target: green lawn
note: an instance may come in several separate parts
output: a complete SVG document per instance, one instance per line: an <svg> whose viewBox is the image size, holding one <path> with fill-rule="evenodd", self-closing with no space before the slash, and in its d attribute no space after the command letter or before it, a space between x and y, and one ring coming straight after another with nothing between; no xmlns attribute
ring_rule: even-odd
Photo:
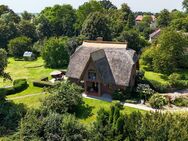
<svg viewBox="0 0 188 141"><path fill-rule="evenodd" d="M103 108L109 110L112 103L110 102L103 101L99 100L88 99L84 98L85 105L78 110L78 118L80 118L82 123L86 123L87 124L91 123L96 120L97 113L100 108ZM133 108L129 107L125 107L122 111L122 113L126 113L129 114L136 111L141 111L139 112L144 113L147 111L140 110Z"/></svg>
<svg viewBox="0 0 188 141"><path fill-rule="evenodd" d="M13 80L18 79L27 79L29 85L28 89L20 93L18 93L14 95L8 96L8 98L13 97L21 96L29 94L41 93L43 89L39 88L33 86L32 83L34 80L38 80L43 77L49 76L50 72L54 71L52 70L54 69L45 68L44 66L44 62L42 58L41 57L34 61L16 61L12 58L9 58L9 62L8 66L6 70L7 73L9 73ZM0 87L11 86L12 84L13 83L9 81L3 82L3 80L4 79L0 78Z"/></svg>
<svg viewBox="0 0 188 141"><path fill-rule="evenodd" d="M23 103L21 104L24 104L27 108L31 108L36 109L40 107L41 103L42 100L46 98L45 97L49 96L46 94L42 94L40 95L33 96L29 97L27 97L20 99L16 99L12 101L17 104Z"/></svg>
<svg viewBox="0 0 188 141"><path fill-rule="evenodd" d="M166 75L162 74L149 71L145 71L145 78L150 81L155 81L165 85L166 84L170 83L168 81L168 77Z"/></svg>

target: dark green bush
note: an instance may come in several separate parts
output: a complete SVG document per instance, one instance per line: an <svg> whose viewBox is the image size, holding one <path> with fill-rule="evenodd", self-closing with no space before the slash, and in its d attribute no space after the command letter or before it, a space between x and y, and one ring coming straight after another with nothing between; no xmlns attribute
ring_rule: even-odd
<svg viewBox="0 0 188 141"><path fill-rule="evenodd" d="M12 102L4 100L4 102L0 102L0 137L3 137L1 136L9 134L11 133L15 131L16 131L16 130L18 126L19 122L26 112L26 110L23 104L16 104Z"/></svg>
<svg viewBox="0 0 188 141"><path fill-rule="evenodd" d="M188 107L188 98L184 97L178 97L180 98L176 98L173 102L174 105L182 107Z"/></svg>
<svg viewBox="0 0 188 141"><path fill-rule="evenodd" d="M7 95L14 94L18 93L25 90L25 88L26 90L28 86L27 81L26 79L16 79L18 80L14 80L13 85L12 87L2 88L0 88L0 95L2 93Z"/></svg>
<svg viewBox="0 0 188 141"><path fill-rule="evenodd" d="M148 82L152 88L153 89L157 92L162 93L168 92L172 91L172 88L170 84L163 84L156 81L149 80L151 81Z"/></svg>
<svg viewBox="0 0 188 141"><path fill-rule="evenodd" d="M157 94L154 94L149 100L150 106L151 104L151 107L155 108L160 109L167 104L167 101L165 97L161 95Z"/></svg>
<svg viewBox="0 0 188 141"><path fill-rule="evenodd" d="M52 87L56 85L50 82L42 81L35 81L34 80L33 85L37 87L43 87L41 88L46 87Z"/></svg>
<svg viewBox="0 0 188 141"><path fill-rule="evenodd" d="M125 100L125 96L123 90L117 89L119 90L115 90L112 95L112 99L114 100L118 100L122 101Z"/></svg>

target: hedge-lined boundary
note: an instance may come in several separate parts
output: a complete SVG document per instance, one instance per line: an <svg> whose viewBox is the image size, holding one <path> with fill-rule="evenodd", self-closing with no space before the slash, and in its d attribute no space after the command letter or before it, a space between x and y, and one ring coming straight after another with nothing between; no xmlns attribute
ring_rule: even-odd
<svg viewBox="0 0 188 141"><path fill-rule="evenodd" d="M23 91L28 88L29 85L28 84L26 79L16 79L18 80L14 80L13 85L12 87L4 88L0 88L0 94L2 94L9 95L18 93Z"/></svg>
<svg viewBox="0 0 188 141"><path fill-rule="evenodd" d="M50 82L44 81L34 81L33 84L33 86L38 87L42 87L40 88L47 87L54 87L56 85Z"/></svg>

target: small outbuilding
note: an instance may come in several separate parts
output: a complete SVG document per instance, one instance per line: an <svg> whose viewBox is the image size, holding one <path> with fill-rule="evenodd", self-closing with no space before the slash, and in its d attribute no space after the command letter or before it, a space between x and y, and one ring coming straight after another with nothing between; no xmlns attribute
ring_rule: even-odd
<svg viewBox="0 0 188 141"><path fill-rule="evenodd" d="M25 51L23 55L24 59L24 60L28 61L32 61L35 60L35 56L33 52L26 51L26 53Z"/></svg>

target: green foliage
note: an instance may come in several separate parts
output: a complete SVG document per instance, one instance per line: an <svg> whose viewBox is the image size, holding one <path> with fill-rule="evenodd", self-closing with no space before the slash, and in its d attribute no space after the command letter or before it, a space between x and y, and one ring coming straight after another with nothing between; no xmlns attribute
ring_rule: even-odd
<svg viewBox="0 0 188 141"><path fill-rule="evenodd" d="M20 120L24 115L26 111L23 105L21 104L17 105L9 101L4 100L0 100L0 138L3 135L9 134L15 131L18 126L18 124Z"/></svg>
<svg viewBox="0 0 188 141"><path fill-rule="evenodd" d="M167 27L170 23L171 19L170 16L170 12L166 9L165 9L161 11L158 16L158 21L157 19L158 23L158 26L161 27Z"/></svg>
<svg viewBox="0 0 188 141"><path fill-rule="evenodd" d="M50 93L54 94L50 96L45 99L42 105L43 109L47 111L51 111L56 112L62 114L68 112L72 113L76 112L76 108L81 105L83 101L82 102L82 97L81 92L82 94L82 89L78 86L76 84L72 84L69 82L62 82L61 84L56 86L56 88L52 89L52 91Z"/></svg>
<svg viewBox="0 0 188 141"><path fill-rule="evenodd" d="M54 113L50 113L46 116L45 116L39 111L31 111L30 113L29 111L22 121L20 125L20 135L23 139L27 141L35 139L40 141L47 140L54 140L58 141L63 140L68 141L83 140L87 140L89 135L88 136L88 132L84 126L80 124L74 116L66 114L65 115L61 115Z"/></svg>
<svg viewBox="0 0 188 141"><path fill-rule="evenodd" d="M15 57L16 58L22 58L25 51L30 51L31 49L31 39L24 36L20 37L18 37L13 39L9 41L8 47L9 49L9 53Z"/></svg>
<svg viewBox="0 0 188 141"><path fill-rule="evenodd" d="M156 72L164 73L169 74L173 72L179 68L182 67L185 61L184 58L185 54L184 53L184 48L186 45L186 40L182 34L175 31L172 31L171 29L167 29L163 31L159 38L157 42L158 43L153 45L149 48L145 49L142 55L141 56L141 62L143 65L147 65L149 70L153 70Z"/></svg>
<svg viewBox="0 0 188 141"><path fill-rule="evenodd" d="M25 12L21 13L21 16L23 20L31 20L32 18L33 16L34 18L34 15L30 13L27 12L27 11L23 11Z"/></svg>
<svg viewBox="0 0 188 141"><path fill-rule="evenodd" d="M184 107L188 107L188 97L179 97L175 99L172 103L177 106Z"/></svg>
<svg viewBox="0 0 188 141"><path fill-rule="evenodd" d="M23 91L28 88L28 85L26 79L16 79L18 80L14 80L13 85L12 87L4 88L0 88L0 90L3 94L8 95L15 94L19 92Z"/></svg>
<svg viewBox="0 0 188 141"><path fill-rule="evenodd" d="M7 53L4 49L0 49L0 77L1 75L4 71L7 66L8 62Z"/></svg>
<svg viewBox="0 0 188 141"><path fill-rule="evenodd" d="M130 13L128 17L127 24L127 28L129 29L134 27L135 25L135 18L133 13Z"/></svg>
<svg viewBox="0 0 188 141"><path fill-rule="evenodd" d="M76 23L75 27L78 33L79 33L79 32L82 28L82 26L84 22L91 13L97 12L101 12L103 11L103 7L100 2L96 1L97 0L92 0L88 2L85 2L83 5L79 6L78 10L76 12L77 19L77 23Z"/></svg>
<svg viewBox="0 0 188 141"><path fill-rule="evenodd" d="M106 18L104 14L101 14L100 12L97 12L90 14L84 22L82 27L81 34L82 34L87 38L91 40L95 40L98 37L103 37L105 41L106 40L111 40L111 33L108 25L109 23L108 19Z"/></svg>
<svg viewBox="0 0 188 141"><path fill-rule="evenodd" d="M0 21L0 34L1 32L0 37L0 47L3 48L7 49L7 45L9 40L15 38L17 35L18 37L18 32L15 24L10 22L11 23L6 23L6 22L0 19L1 23Z"/></svg>
<svg viewBox="0 0 188 141"><path fill-rule="evenodd" d="M54 68L61 68L67 66L69 61L69 57L66 47L67 38L60 38L52 37L45 41L44 46L42 50L42 56L45 62L45 64L47 67Z"/></svg>
<svg viewBox="0 0 188 141"><path fill-rule="evenodd" d="M79 35L81 36L69 38L66 44L66 47L68 51L69 56L70 56L75 52L76 48L80 46L85 38L86 37Z"/></svg>
<svg viewBox="0 0 188 141"><path fill-rule="evenodd" d="M141 37L140 36L136 30L130 30L128 31L123 31L119 37L118 36L117 40L123 42L127 41L128 43L128 48L130 48L136 50L138 52L143 48L147 46L147 41L145 40Z"/></svg>
<svg viewBox="0 0 188 141"><path fill-rule="evenodd" d="M40 14L40 15L44 16L44 19L45 17L47 22L48 20L52 29L52 35L57 36L70 36L74 35L74 25L76 21L76 15L75 11L71 5L56 5L53 7L48 7L43 10ZM44 24L43 27L42 29L44 30ZM48 26L48 23L45 24L45 25L47 24Z"/></svg>
<svg viewBox="0 0 188 141"><path fill-rule="evenodd" d="M184 8L187 13L188 11L188 0L183 0L182 4L183 8L183 10Z"/></svg>
<svg viewBox="0 0 188 141"><path fill-rule="evenodd" d="M147 100L153 95L155 91L151 88L149 84L138 84L136 88L136 92L140 95L140 98L143 99Z"/></svg>
<svg viewBox="0 0 188 141"><path fill-rule="evenodd" d="M36 19L35 23L36 27L36 31L37 35L39 38L40 39L42 40L43 38L52 36L53 34L52 30L52 26L49 19L42 14L40 15L37 17L36 17L35 21Z"/></svg>
<svg viewBox="0 0 188 141"><path fill-rule="evenodd" d="M154 94L149 100L150 105L154 108L160 109L167 104L167 101L165 97L161 95L157 94Z"/></svg>
<svg viewBox="0 0 188 141"><path fill-rule="evenodd" d="M98 114L98 117L93 127L93 134L92 140L96 141L99 140L110 140L108 141L115 140L150 140L154 141L165 140L185 140L188 138L187 133L188 133L187 129L188 125L186 122L187 114L175 114L155 112L151 113L147 113L143 115L141 113L137 112L132 113L128 116L129 115L120 115L118 119L116 120L116 124L114 127L112 123L115 120L111 120L114 118L115 109L113 106L110 111L106 111L102 108Z"/></svg>
<svg viewBox="0 0 188 141"><path fill-rule="evenodd" d="M31 22L26 20L22 20L19 24L18 27L18 31L21 36L25 36L33 40L31 41L33 42L37 41L38 37L37 38L36 28L33 22L32 24Z"/></svg>
<svg viewBox="0 0 188 141"><path fill-rule="evenodd" d="M43 87L41 88L48 87L53 87L55 85L53 83L44 81L34 81L33 84L33 86L38 87Z"/></svg>
<svg viewBox="0 0 188 141"><path fill-rule="evenodd" d="M112 95L112 99L115 100L119 100L123 101L125 99L125 95L122 90L118 89L120 90L115 90Z"/></svg>
<svg viewBox="0 0 188 141"><path fill-rule="evenodd" d="M116 9L118 8L114 5L113 5L111 1L107 0L102 0L100 1L99 1L103 8L108 10L111 9Z"/></svg>
<svg viewBox="0 0 188 141"><path fill-rule="evenodd" d="M156 48L157 47L147 47L149 48L145 48L144 51L143 49L140 59L141 57L140 62L142 65L146 65L147 66L149 70L153 70L153 55L154 57L156 50L155 52Z"/></svg>

